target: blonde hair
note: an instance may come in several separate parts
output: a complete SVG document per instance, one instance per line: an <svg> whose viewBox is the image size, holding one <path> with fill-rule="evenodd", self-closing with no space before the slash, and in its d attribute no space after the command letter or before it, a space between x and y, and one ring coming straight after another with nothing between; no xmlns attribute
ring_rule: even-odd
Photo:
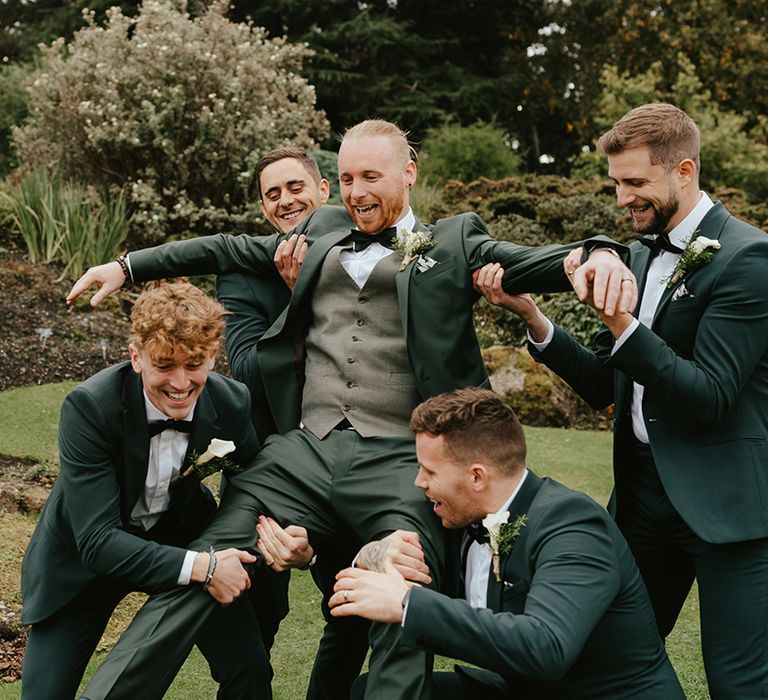
<svg viewBox="0 0 768 700"><path fill-rule="evenodd" d="M131 342L139 349L148 352L151 357L170 356L177 348L192 357L218 352L225 323L223 319L226 309L194 286L183 281L161 285L142 293L134 305L131 315Z"/></svg>
<svg viewBox="0 0 768 700"><path fill-rule="evenodd" d="M669 172L684 159L693 159L698 172L700 168L700 132L694 121L684 112L673 105L665 103L650 103L633 109L615 123L597 142L598 151L605 155L614 155L633 148L644 147L649 148L651 164L655 165L660 164Z"/></svg>
<svg viewBox="0 0 768 700"><path fill-rule="evenodd" d="M410 160L416 160L416 154L408 139L409 133L403 130L396 124L382 119L370 119L359 123L346 130L342 136L341 141L342 146L346 141L366 137L384 136L390 140L396 157L405 165Z"/></svg>

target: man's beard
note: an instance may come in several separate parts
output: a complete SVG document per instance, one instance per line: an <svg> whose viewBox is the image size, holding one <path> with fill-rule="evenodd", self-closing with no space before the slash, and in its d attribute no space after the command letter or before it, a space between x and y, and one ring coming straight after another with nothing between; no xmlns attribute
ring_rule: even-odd
<svg viewBox="0 0 768 700"><path fill-rule="evenodd" d="M666 232L670 221L677 212L679 208L679 198L673 193L666 202L658 206L651 204L650 208L653 213L652 219L641 228L635 227L636 232L649 235L655 235Z"/></svg>

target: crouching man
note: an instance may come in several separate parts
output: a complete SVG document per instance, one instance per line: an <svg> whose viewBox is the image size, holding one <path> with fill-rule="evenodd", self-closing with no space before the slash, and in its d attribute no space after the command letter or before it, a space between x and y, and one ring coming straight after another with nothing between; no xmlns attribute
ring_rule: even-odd
<svg viewBox="0 0 768 700"><path fill-rule="evenodd" d="M252 461L260 446L252 424L249 394L244 386L211 372L224 328L223 308L190 284L174 283L143 293L132 312L130 360L105 369L75 388L63 402L59 427L60 474L24 556L22 568L23 622L32 625L23 664L22 697L26 700L69 700L74 697L86 666L116 605L129 591L156 591L181 586L202 586L223 605L232 603L250 583L243 565L257 558L242 550L192 552L185 548L208 524L217 506L211 494L200 482L204 470L236 471ZM213 613L196 640L220 686L218 698L271 698L269 665L250 602L243 598ZM146 681L143 698L161 697L172 680L173 676ZM230 453L206 462L209 446ZM187 655L189 648L173 652Z"/></svg>
<svg viewBox="0 0 768 700"><path fill-rule="evenodd" d="M433 695L440 698L523 699L681 700L685 698L658 634L648 596L627 544L607 512L586 496L547 478L540 478L525 468L526 446L522 427L511 409L492 391L470 388L435 396L414 409L411 421L420 468L415 483L424 490L445 527L455 530L449 572L450 596L409 583L388 563L392 554L414 547L414 534L399 532L362 548L356 566L339 573L331 603L334 615L357 615L381 622L400 623L404 630L399 642L476 664L480 669L457 667L456 672L433 674Z"/></svg>

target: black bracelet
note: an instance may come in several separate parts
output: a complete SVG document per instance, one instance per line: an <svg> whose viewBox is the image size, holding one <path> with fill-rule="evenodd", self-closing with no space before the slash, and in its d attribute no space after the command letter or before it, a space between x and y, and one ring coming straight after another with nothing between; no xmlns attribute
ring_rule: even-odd
<svg viewBox="0 0 768 700"><path fill-rule="evenodd" d="M210 554L208 569L205 580L203 584L203 589L207 592L209 586L211 582L216 569L217 561L216 555L213 547L211 546L209 554Z"/></svg>
<svg viewBox="0 0 768 700"><path fill-rule="evenodd" d="M124 285L129 282L133 281L131 277L130 272L128 265L126 255L121 255L115 260L120 266L123 272L125 278L123 284Z"/></svg>

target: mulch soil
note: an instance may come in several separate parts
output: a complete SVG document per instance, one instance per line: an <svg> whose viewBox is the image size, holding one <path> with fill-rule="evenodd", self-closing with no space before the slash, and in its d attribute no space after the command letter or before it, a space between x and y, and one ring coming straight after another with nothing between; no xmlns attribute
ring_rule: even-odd
<svg viewBox="0 0 768 700"><path fill-rule="evenodd" d="M127 343L129 328L127 304L112 302L94 310L85 303L69 309L64 300L70 284L56 280L61 271L54 266L30 265L17 251L0 251L0 391L26 386L65 381L80 381L109 365L128 358ZM0 508L34 513L41 509L55 478L33 460L0 454ZM0 600L0 683L19 680L28 631L19 624L18 611Z"/></svg>

